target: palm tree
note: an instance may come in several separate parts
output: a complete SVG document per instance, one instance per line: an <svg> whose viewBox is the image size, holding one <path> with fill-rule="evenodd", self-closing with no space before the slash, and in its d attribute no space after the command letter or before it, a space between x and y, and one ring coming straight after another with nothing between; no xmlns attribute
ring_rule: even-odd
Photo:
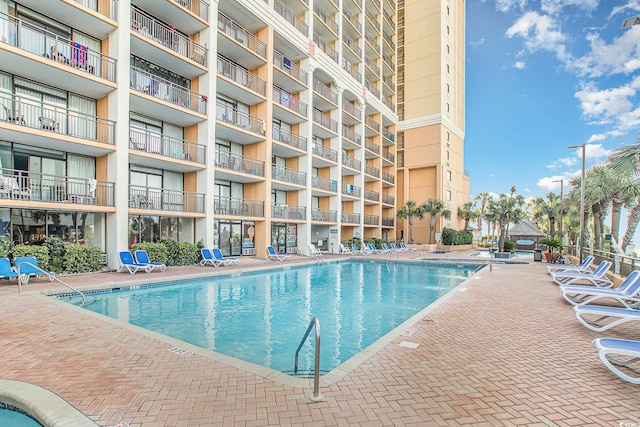
<svg viewBox="0 0 640 427"><path fill-rule="evenodd" d="M478 235L480 236L482 233L482 222L483 222L488 204L491 197L488 192L481 192L474 198L474 202L480 202L478 221L477 220L478 228Z"/></svg>
<svg viewBox="0 0 640 427"><path fill-rule="evenodd" d="M458 217L464 219L465 223L464 230L469 231L469 222L475 219L479 216L479 212L474 209L474 203L469 202L458 208Z"/></svg>
<svg viewBox="0 0 640 427"><path fill-rule="evenodd" d="M524 214L522 207L518 198L500 194L498 201L492 200L489 206L489 211L490 215L497 219L500 227L500 232L498 244L499 251L502 252L504 248L504 242L506 238L508 224L512 222L516 223L520 221Z"/></svg>
<svg viewBox="0 0 640 427"><path fill-rule="evenodd" d="M424 217L424 213L420 207L412 200L408 200L404 206L398 211L397 216L403 219L407 219L409 224L409 243L414 244L412 230L414 218L423 219Z"/></svg>
<svg viewBox="0 0 640 427"><path fill-rule="evenodd" d="M617 149L608 159L608 166L615 174L623 179L635 182L635 178L640 172L640 143L640 139L636 139L637 143ZM622 242L621 247L623 252L632 241L640 219L640 197L636 196L635 200L628 200L627 204L630 209L627 227ZM617 238L618 226L614 227L613 218L614 212L612 212L612 234Z"/></svg>
<svg viewBox="0 0 640 427"><path fill-rule="evenodd" d="M591 167L585 176L585 204L589 205L593 217L594 247L598 249L602 249L602 241L604 226L604 220L608 212L608 208L613 198L613 192L612 190L615 186L616 179L610 169L600 165Z"/></svg>
<svg viewBox="0 0 640 427"><path fill-rule="evenodd" d="M432 199L430 198L420 206L424 216L427 212L430 216L429 233L429 244L433 243L432 242L432 235L435 228L436 216L439 215L447 219L450 219L451 214L450 210L444 208L444 203L440 200Z"/></svg>
<svg viewBox="0 0 640 427"><path fill-rule="evenodd" d="M556 193L550 192L546 195L547 201L541 197L537 197L534 201L533 208L534 218L540 219L545 218L548 222L549 230L549 234L551 237L555 237L555 222L556 216L559 212L559 197Z"/></svg>

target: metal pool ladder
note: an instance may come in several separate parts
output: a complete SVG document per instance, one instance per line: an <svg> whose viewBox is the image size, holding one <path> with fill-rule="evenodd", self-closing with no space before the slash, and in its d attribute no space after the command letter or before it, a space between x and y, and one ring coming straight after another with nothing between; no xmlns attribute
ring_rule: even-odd
<svg viewBox="0 0 640 427"><path fill-rule="evenodd" d="M313 327L315 327L315 352L314 375L314 388L313 395L311 398L312 401L321 401L323 398L319 391L320 367L320 348L321 342L319 321L315 316L311 321L295 353L294 374L298 372L298 360L299 352L309 335Z"/></svg>
<svg viewBox="0 0 640 427"><path fill-rule="evenodd" d="M21 287L24 280L25 285L29 278L23 279L23 275L20 272L20 268L22 264L26 264L40 271L44 275L45 275L52 281L54 280L60 283L74 292L79 294L82 299L82 305L86 304L86 297L84 293L74 288L60 279L56 277L52 274L46 271L41 269L39 266L34 264L30 262L25 261L21 262L17 269L18 271L18 275L19 293L21 293Z"/></svg>

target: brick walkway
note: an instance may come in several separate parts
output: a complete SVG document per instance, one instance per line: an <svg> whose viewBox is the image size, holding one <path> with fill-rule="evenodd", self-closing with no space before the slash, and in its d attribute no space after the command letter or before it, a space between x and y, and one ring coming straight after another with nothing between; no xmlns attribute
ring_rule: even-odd
<svg viewBox="0 0 640 427"><path fill-rule="evenodd" d="M101 426L113 426L121 422L133 426L233 426L294 425L307 426L504 425L617 426L621 423L640 423L639 387L619 380L602 365L590 343L598 335L581 326L547 274L545 262L514 265L498 264L480 273L414 325L412 336L398 336L342 379L321 389L325 401L311 402L311 387L293 387L266 379L198 353L186 356L170 352L171 342L90 314L82 310L32 293L60 287L53 282L33 281L19 295L15 284L0 286L0 379L23 380L54 392ZM72 286L84 287L150 279L150 275L104 273L65 278ZM214 268L170 268L164 273L152 273L152 279L208 274ZM635 324L609 330L606 335L640 340L640 331ZM243 266L263 268L267 261L242 259ZM398 345L405 340L419 345L414 349Z"/></svg>

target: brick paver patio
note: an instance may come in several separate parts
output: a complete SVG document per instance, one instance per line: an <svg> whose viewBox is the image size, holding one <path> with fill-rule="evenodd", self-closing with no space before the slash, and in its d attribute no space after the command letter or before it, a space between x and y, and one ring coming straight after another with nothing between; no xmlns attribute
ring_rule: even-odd
<svg viewBox="0 0 640 427"><path fill-rule="evenodd" d="M515 265L496 264L476 275L414 325L410 337L400 335L340 380L321 389L324 401L311 402L312 387L294 387L270 380L219 361L198 351L186 356L168 350L175 345L171 340L105 319L38 294L43 290L61 288L56 282L33 281L19 294L16 284L0 284L0 379L20 380L48 389L70 403L100 426L113 426L121 422L133 426L261 426L265 425L344 426L425 426L474 425L616 426L640 423L639 387L616 378L602 365L590 343L598 335L580 325L546 272L546 263L533 262ZM162 278L209 274L214 268L185 267L147 274L104 273L63 278L72 286L83 287ZM608 331L605 335L640 340L638 325L630 324ZM269 261L242 259L241 266L262 267ZM399 345L402 341L418 344L417 349Z"/></svg>

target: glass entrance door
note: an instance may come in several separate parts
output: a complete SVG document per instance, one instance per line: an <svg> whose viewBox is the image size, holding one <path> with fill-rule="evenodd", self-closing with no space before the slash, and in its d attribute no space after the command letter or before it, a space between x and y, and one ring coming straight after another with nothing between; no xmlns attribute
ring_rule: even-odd
<svg viewBox="0 0 640 427"><path fill-rule="evenodd" d="M219 248L224 256L240 256L242 253L242 228L240 222L221 222L219 224Z"/></svg>

